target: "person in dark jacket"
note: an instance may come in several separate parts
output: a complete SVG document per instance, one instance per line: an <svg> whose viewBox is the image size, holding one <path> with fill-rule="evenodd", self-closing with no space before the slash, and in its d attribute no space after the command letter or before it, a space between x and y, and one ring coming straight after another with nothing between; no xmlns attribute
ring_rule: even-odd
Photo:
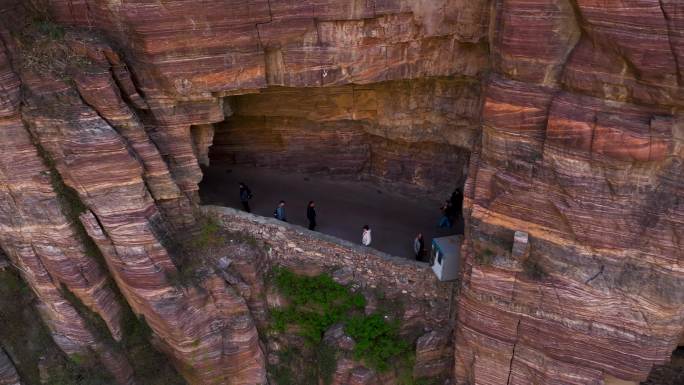
<svg viewBox="0 0 684 385"><path fill-rule="evenodd" d="M422 233L418 233L414 240L413 246L415 255L417 261L423 261L425 247L424 244L424 239Z"/></svg>
<svg viewBox="0 0 684 385"><path fill-rule="evenodd" d="M239 182L240 194L240 201L244 210L249 213L251 212L251 209L249 204L249 200L252 199L252 193L248 186L245 184L241 182L240 184Z"/></svg>
<svg viewBox="0 0 684 385"><path fill-rule="evenodd" d="M313 201L309 201L307 208L307 218L309 222L309 224L308 229L314 231L317 224L316 221L316 217L315 202Z"/></svg>
<svg viewBox="0 0 684 385"><path fill-rule="evenodd" d="M462 216L463 211L462 210L464 195L460 188L456 188L452 194L450 200L452 208L454 215L454 220L459 220Z"/></svg>
<svg viewBox="0 0 684 385"><path fill-rule="evenodd" d="M281 200L278 205L273 214L275 218L285 222L287 222L287 219L285 209L285 201Z"/></svg>

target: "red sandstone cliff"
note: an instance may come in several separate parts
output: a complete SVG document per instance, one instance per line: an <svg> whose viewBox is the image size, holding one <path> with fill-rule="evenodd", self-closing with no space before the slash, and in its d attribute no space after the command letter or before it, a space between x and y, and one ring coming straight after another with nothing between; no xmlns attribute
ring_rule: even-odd
<svg viewBox="0 0 684 385"><path fill-rule="evenodd" d="M607 2L576 0L374 0L261 0L147 1L61 0L24 2L7 0L2 3L0 75L3 92L0 105L0 245L39 298L41 314L57 343L67 353L94 351L121 384L136 381L125 356L111 352L64 294L67 289L105 322L113 340L120 339L122 299L149 323L160 346L191 383L257 384L265 381L265 362L247 300L221 278L211 276L198 288L180 291L168 279L176 270L166 237L193 225L201 162L207 164L214 124L230 117L231 130L282 129L273 138L294 138L313 149L332 130L349 130L348 137L375 136L375 176L424 186L442 174L418 171L449 160L406 155L414 147L421 155L438 153L448 145L472 152L467 187L466 269L458 301L454 377L458 384L592 384L644 380L653 365L665 362L684 334L684 273L682 269L682 219L684 215L684 117L684 5L674 0L638 0ZM69 31L63 36L28 43L22 37L31 3ZM529 233L529 253L511 255L514 230ZM84 210L72 210L60 196L62 184L73 190ZM93 240L105 260L103 266L87 251L86 236ZM283 91L300 104L311 102L314 108L277 103ZM344 164L359 168L366 156L360 151ZM244 95L237 106L226 102L235 95ZM107 282L112 281L124 298L118 298Z"/></svg>
<svg viewBox="0 0 684 385"><path fill-rule="evenodd" d="M459 301L459 319L456 337L456 379L481 384L571 383L576 384L616 383L618 379L635 383L645 379L654 364L666 362L684 333L682 250L684 174L682 146L681 108L684 102L682 50L682 5L674 1L610 1L495 1L490 31L492 73L486 86L482 116L482 138L467 187L469 217L467 258L469 262ZM529 255L510 255L514 230L529 233Z"/></svg>

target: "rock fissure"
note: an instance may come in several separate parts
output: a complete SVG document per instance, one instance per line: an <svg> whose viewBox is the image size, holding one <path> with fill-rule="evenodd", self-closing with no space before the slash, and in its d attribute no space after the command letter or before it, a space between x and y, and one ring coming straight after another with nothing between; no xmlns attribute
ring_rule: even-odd
<svg viewBox="0 0 684 385"><path fill-rule="evenodd" d="M600 269L586 281L585 280L585 284L589 284L590 283L597 278L603 273L605 266L603 265L601 265Z"/></svg>
<svg viewBox="0 0 684 385"><path fill-rule="evenodd" d="M523 318L519 319L515 329L516 331L515 333L516 337L515 341L513 343L511 356L509 366L509 371L506 383L508 385L510 385L511 381L512 374L514 369L513 367L515 358L517 343L518 345L519 335L520 326L522 319Z"/></svg>
<svg viewBox="0 0 684 385"><path fill-rule="evenodd" d="M672 21L670 17L663 4L663 0L658 0L658 4L664 18L666 26L666 30L668 42L675 66L675 73L678 87L683 85L682 77L682 67L680 67L679 58L676 50L672 40L672 34L671 27Z"/></svg>

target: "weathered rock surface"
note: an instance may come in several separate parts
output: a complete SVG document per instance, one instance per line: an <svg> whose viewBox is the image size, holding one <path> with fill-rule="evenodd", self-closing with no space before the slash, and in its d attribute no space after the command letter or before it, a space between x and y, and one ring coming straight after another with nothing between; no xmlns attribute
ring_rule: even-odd
<svg viewBox="0 0 684 385"><path fill-rule="evenodd" d="M439 377L449 378L451 374L451 370L453 359L452 333L443 331L432 331L418 338L416 345L416 362L413 371L414 378Z"/></svg>
<svg viewBox="0 0 684 385"><path fill-rule="evenodd" d="M4 350L0 346L0 385L19 385L21 384L19 376L13 364L10 359L6 354Z"/></svg>
<svg viewBox="0 0 684 385"><path fill-rule="evenodd" d="M357 85L319 88L269 88L258 93L226 98L234 115L216 127L216 138L210 154L214 161L253 165L299 171L369 179L386 184L446 197L465 180L464 169L479 127L478 117L480 108L479 85L472 79L429 78L424 80L396 81L361 86Z"/></svg>
<svg viewBox="0 0 684 385"><path fill-rule="evenodd" d="M30 99L24 115L29 122L31 132L41 142L68 186L73 187L90 210L83 221L89 234L101 248L109 268L121 291L136 313L142 315L162 342L164 349L181 364L180 370L192 382L205 384L229 382L236 384L254 384L263 382L263 357L257 342L256 329L243 298L224 284L221 278L209 278L203 284L204 291L191 290L181 291L170 285L168 278L176 269L167 251L162 245L153 230L153 223L160 214L144 182L141 164L131 154L122 136L69 90L44 89L44 83L27 79L26 86L36 94L35 99ZM60 114L51 116L41 108L45 104L59 108ZM89 127L86 132L80 127Z"/></svg>
<svg viewBox="0 0 684 385"><path fill-rule="evenodd" d="M3 77L3 87L8 90L5 110L0 119L0 129L3 133L3 139L0 143L0 224L0 244L40 300L39 310L55 341L66 354L89 354L94 351L122 384L132 383L132 370L125 357L104 346L76 309L64 296L63 290L68 290L79 298L83 303L104 320L113 338L121 339L121 308L114 293L108 285L109 277L92 255L88 253L74 221L64 214L64 204L54 189L58 183L39 154L24 126L19 109L19 79L9 68L8 56L3 53L0 66L7 71Z"/></svg>
<svg viewBox="0 0 684 385"><path fill-rule="evenodd" d="M457 381L484 384L571 383L638 383L646 378L654 364L666 363L684 331L684 277L682 273L683 162L681 126L681 68L676 64L682 47L678 40L683 23L674 16L674 2L643 1L607 2L537 1L497 1L491 38L494 74L484 93L482 142L472 159L466 200L470 216L465 250L468 262L459 300L455 369ZM511 255L515 230L529 233L529 255L520 260Z"/></svg>
<svg viewBox="0 0 684 385"><path fill-rule="evenodd" d="M25 91L20 112L18 100L6 100L7 117L3 119L2 164L2 229L0 243L42 301L40 308L56 342L67 354L95 352L122 384L133 383L132 372L124 357L102 344L69 301L60 294L62 284L106 321L113 338L120 338L118 302L107 284L108 276L85 250L74 217L66 218L60 211L65 203L59 200L61 193L49 173L79 194L68 205L81 200L87 209L79 218L91 239L95 241L104 256L108 271L133 310L150 325L160 345L176 362L180 371L193 383L255 384L264 382L264 365L255 327L244 299L215 276L202 283L203 290L180 291L168 282L176 269L160 240L159 227L187 226L194 221L190 204L194 185L185 182L198 169L190 139L182 142L188 148L164 141L167 150L180 159L186 150L190 152L190 160L175 161L170 173L150 137L161 143L176 132L187 132L189 139L192 116L208 116L195 108L204 102L186 103L198 115L184 114L182 109L161 119L152 118L149 124L178 124L177 131L163 129L162 134L149 136L142 122L150 117L139 115L120 98L122 93L133 100L131 90L120 91L116 83L127 78L119 68L115 81L109 74L110 66L120 64L111 49L89 40L67 35L63 41L47 42L59 47L76 41L83 52L71 49L67 53L87 57L85 68L69 66L76 86L72 87L51 73L38 73L24 66L19 73ZM7 90L19 89L19 79L5 63ZM209 105L207 113L223 114ZM166 211L164 219L154 200ZM48 161L55 166L51 172L44 163ZM189 171L185 164L193 164Z"/></svg>
<svg viewBox="0 0 684 385"><path fill-rule="evenodd" d="M205 150L196 146L202 140L191 132L190 125L200 125L224 120L219 96L248 93L269 86L303 87L374 83L392 80L455 76L477 77L486 66L486 48L483 43L488 10L484 1L440 0L436 2L416 1L351 2L327 0L301 4L285 0L267 1L224 0L208 2L199 7L189 0L166 3L114 3L102 1L60 0L48 3L50 10L58 22L83 27L96 27L128 50L127 61L141 92L137 92L120 61L115 59L113 75L134 105L149 109L149 120L155 123L148 131L163 157L167 157L170 171L180 189L194 199L201 173L197 164L198 159L206 163ZM395 112L391 118L403 120L410 125L422 124L439 136L440 142L457 140L471 144L473 129L442 131L435 119L452 120L455 113L443 111L454 96L451 87L442 86L433 113L429 107L424 117L405 111ZM399 176L393 164L412 145L403 143L395 146L378 145L377 175L387 180ZM424 189L428 175L422 175L425 169L437 169L419 162L406 178L417 178ZM468 98L456 98L471 117L480 103ZM383 108L396 108L414 102L409 94L399 103L384 103ZM427 147L415 153L436 153L440 148ZM409 106L408 111L425 108L419 100L416 106ZM153 154L148 154L148 161L156 164ZM416 136L404 130L402 136ZM384 101L391 99L387 89ZM424 122L411 122L414 118Z"/></svg>
<svg viewBox="0 0 684 385"><path fill-rule="evenodd" d="M81 63L60 76L27 70L16 63L27 50L16 39L28 2L9 0L0 4L2 17L0 61L0 245L40 300L42 315L59 345L67 354L96 350L122 383L133 380L124 358L107 353L73 305L62 295L64 286L104 320L113 338L120 337L120 306L106 283L110 275L133 309L148 321L163 348L192 383L256 384L265 381L265 365L254 324L264 320L258 266L237 266L248 292L213 274L197 288L179 291L167 279L177 271L166 244L173 231L194 225L200 168L214 154L247 158L260 150L267 155L248 160L260 164L351 172L363 170L383 181L402 181L430 189L459 177L465 159L448 146L471 150L466 195L465 269L458 302L453 373L457 384L593 384L643 381L653 366L666 362L684 334L683 222L684 212L684 8L678 0L627 0L615 3L584 0L440 0L310 1L266 0L156 1L55 0L40 4L59 23L88 29L68 32L63 42ZM106 259L106 270L88 254L75 218L65 216L45 155L51 158L59 175L87 207L79 219ZM375 383L375 374L341 361L333 383ZM511 255L514 231L529 233L529 253ZM350 260L370 267L354 273L374 284L384 280L371 275L375 259L363 261L352 251ZM283 234L275 251L288 258L299 252ZM430 281L424 284L429 297L438 290ZM428 279L429 273L413 272L410 279ZM255 230L268 237L279 232L270 228ZM416 284L396 278L402 288ZM306 250L305 258L316 258L316 251ZM425 357L434 350L426 344Z"/></svg>
<svg viewBox="0 0 684 385"><path fill-rule="evenodd" d="M165 3L141 3L69 0L50 1L51 10L59 22L103 29L123 45L131 48L132 67L145 92L149 89L170 91L178 95L183 95L263 88L267 85L302 87L356 83L364 84L390 80L461 74L473 75L485 68L486 48L479 44L484 35L487 12L486 2L457 0L417 1L391 0L378 2L327 0L296 2L288 0L215 0L198 6L193 1L177 1Z"/></svg>

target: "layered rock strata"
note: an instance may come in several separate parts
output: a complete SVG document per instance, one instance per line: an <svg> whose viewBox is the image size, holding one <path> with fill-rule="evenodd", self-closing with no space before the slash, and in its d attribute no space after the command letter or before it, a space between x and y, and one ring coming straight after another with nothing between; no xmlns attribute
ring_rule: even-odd
<svg viewBox="0 0 684 385"><path fill-rule="evenodd" d="M416 342L416 362L413 371L414 377L421 378L450 377L452 373L451 369L453 356L453 347L451 343L452 338L451 334L445 331L441 331L433 330L419 338Z"/></svg>
<svg viewBox="0 0 684 385"><path fill-rule="evenodd" d="M30 48L31 54L48 53L69 61L65 70L75 87L59 78L59 73L37 71L19 60L21 83L25 90L19 111L19 92L10 92L4 122L2 175L4 220L0 243L38 296L42 314L59 346L68 354L86 354L93 349L121 384L133 383L133 374L125 358L102 342L68 299L62 295L62 285L105 320L114 339L121 338L118 302L107 283L110 274L132 309L151 326L159 346L169 354L189 381L204 384L216 383L255 384L264 382L264 365L255 327L243 298L217 276L202 283L203 289L179 290L168 281L176 270L168 252L161 243L161 236L194 222L191 203L197 180L192 174L199 169L189 137L193 115L211 123L211 116L222 116L220 105L191 100L185 104L194 114L176 108L159 119L136 110L134 106L147 107L125 85L130 77L120 70L117 53L100 41L77 33L70 33L37 48L9 39L15 59ZM107 275L84 247L93 239L105 257ZM20 82L5 60L7 90L18 90ZM174 154L170 173L158 147ZM155 100L157 111L173 107ZM61 201L62 194L73 191L70 201ZM86 228L88 239L78 232L81 225ZM83 209L76 208L82 201L85 210L78 218L74 217ZM172 138L189 138L176 144ZM130 106L121 98L122 93L130 100ZM157 132L144 125L156 124Z"/></svg>
<svg viewBox="0 0 684 385"><path fill-rule="evenodd" d="M197 7L186 1L145 5L66 0L50 2L51 10L57 21L78 26L99 28L130 51L127 59L157 126L150 134L164 156L169 157L169 167L180 188L194 198L201 173L197 167L197 157L206 164L208 160L201 149L192 153L191 129L182 116L190 117L211 108L220 100L213 97L257 92L268 86L303 87L366 84L370 87L332 88L332 100L343 102L326 121L345 119L352 112L356 119L367 119L377 114L379 122L363 125L373 136L356 146L360 152L330 160L317 169L348 173L362 171L385 183L396 179L423 192L446 194L463 181L463 164L468 154L443 145L472 146L479 107L476 78L486 69L485 24L488 11L485 1L467 2L462 0L357 2L330 0L299 4L288 1L212 1ZM308 152L309 142L322 143L327 139L299 132L313 127L298 120L283 134L301 138L291 144L292 153L284 163L276 154L258 163L264 165L301 163L303 168L314 157L301 154ZM226 140L232 133L219 131L218 143L228 144L228 149L215 149L217 153L234 154L234 145L248 153L259 148L243 147L245 143ZM352 129L344 137L354 137L357 130L344 121L332 127L322 127L324 131ZM387 81L426 78L439 79L382 86L372 84ZM189 123L201 123L222 120L222 116L210 113ZM267 121L263 130L284 126L281 119ZM312 105L310 95L299 93L300 106ZM239 128L253 132L254 122L240 122ZM282 94L256 98L265 105ZM438 78L446 76L468 77L463 81ZM241 105L249 105L256 99L247 97ZM246 141L275 140L245 137ZM357 104L353 112L344 103ZM436 179L438 187L431 187L430 179ZM244 116L262 116L253 112Z"/></svg>
<svg viewBox="0 0 684 385"><path fill-rule="evenodd" d="M471 79L434 78L433 79L388 82L363 86L348 86L317 88L270 88L257 93L227 98L233 115L224 122L216 125L216 137L209 156L214 163L246 164L312 173L323 173L338 176L361 177L419 192L447 196L465 180L465 167L478 129L479 97L479 84Z"/></svg>
<svg viewBox="0 0 684 385"><path fill-rule="evenodd" d="M682 92L678 39L683 24L672 13L677 6L670 2L646 1L608 3L539 0L534 2L496 1L490 37L493 73L484 94L482 142L472 161L466 200L469 214L466 252L468 264L459 301L455 369L458 383L497 384L560 383L637 383L645 379L654 365L668 361L684 330L681 222L684 213L681 120ZM529 254L517 257L511 254L514 230L529 233Z"/></svg>
<svg viewBox="0 0 684 385"><path fill-rule="evenodd" d="M682 247L684 127L683 118L684 13L679 1L501 0L490 1L440 0L313 1L253 0L126 2L95 0L3 1L1 38L8 49L0 51L0 131L0 245L38 297L42 314L58 344L68 353L98 351L122 383L132 381L124 358L111 359L63 290L69 290L105 321L112 337L119 337L119 309L105 278L110 274L132 308L149 322L161 344L191 382L259 383L265 375L253 320L263 306L255 297L239 294L222 278L213 275L201 284L204 290L177 290L167 279L177 271L166 245L176 231L193 225L201 162L207 164L213 124L238 111L225 125L275 132L267 140L298 139L306 149L336 130L356 149L348 160L329 159L352 170L363 166L363 135L381 138L376 174L392 179L403 177L390 171L417 141L471 148L467 188L466 261L455 335L455 379L458 384L599 383L637 382L645 379L653 365L665 362L684 334ZM16 63L30 51L17 38L25 6L37 3L61 24L87 28L89 32L70 32L62 42L79 64L58 76L10 65L8 50ZM65 215L53 180L63 180L86 206L79 220L105 256L106 271L86 250L76 217ZM341 363L340 376L353 383L373 383L375 374ZM515 230L529 234L529 253L511 254ZM290 110L282 94L306 106L313 99L335 107ZM408 168L433 168L433 154L428 160L408 164ZM420 148L419 153L436 154L449 150ZM45 24L49 34L59 37L60 30ZM293 89L326 86L326 91ZM483 100L479 130L477 108ZM476 86L486 76L482 93ZM217 130L217 143L227 143Z"/></svg>
<svg viewBox="0 0 684 385"><path fill-rule="evenodd" d="M145 183L154 183L151 179L144 180L144 159L132 144L130 149L125 138L93 109L84 103L73 90L58 84L51 88L46 87L46 80L25 77L25 85L31 93L24 111L31 132L40 142L67 185L75 190L89 210L80 216L87 231L103 253L110 273L135 313L142 315L160 340L161 347L179 363L179 370L193 383L209 384L214 383L254 384L263 382L263 358L257 342L256 330L243 299L229 288L222 279L216 277L203 283L204 291L192 290L182 292L169 283L169 277L177 270L154 230L160 213ZM43 106L49 106L60 112L51 113ZM136 127L129 121L127 128ZM76 79L80 89L85 87Z"/></svg>
<svg viewBox="0 0 684 385"><path fill-rule="evenodd" d="M63 207L65 203L55 190L59 180L47 166L39 154L23 124L19 108L19 79L10 69L5 49L0 64L4 71L3 81L7 90L0 126L3 132L3 140L0 144L0 196L2 202L0 220L0 243L10 259L39 298L39 310L55 341L65 353L87 355L96 352L105 366L110 369L121 385L132 383L132 370L126 358L103 344L76 309L65 297L64 289L76 295L89 308L103 319L114 339L121 339L121 308L114 293L108 285L109 277L92 255L87 251L74 220L64 214L71 209Z"/></svg>
<svg viewBox="0 0 684 385"><path fill-rule="evenodd" d="M220 0L207 2L199 6L189 1L177 1L166 3L127 3L92 0L58 0L50 2L49 7L58 22L101 29L131 50L130 61L142 89L147 96L150 90L170 91L177 95L198 95L208 92L229 92L262 88L271 85L294 87L326 86L353 83L367 84L389 80L456 75L475 75L486 65L486 48L480 44L484 34L488 9L484 1L473 2L461 0L413 1L396 0L367 2L330 0L318 0L311 2L295 2L287 0Z"/></svg>

